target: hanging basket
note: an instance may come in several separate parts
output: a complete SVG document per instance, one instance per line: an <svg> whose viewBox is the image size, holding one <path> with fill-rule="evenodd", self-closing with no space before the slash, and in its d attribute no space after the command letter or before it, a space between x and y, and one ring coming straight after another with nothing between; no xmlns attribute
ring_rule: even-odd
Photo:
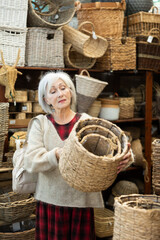
<svg viewBox="0 0 160 240"><path fill-rule="evenodd" d="M132 194L130 195L126 195L115 198L114 224L113 239L114 240L128 240L141 239L148 240L153 239L157 240L160 239L160 233L159 229L160 223L160 198L156 195L146 195L136 194Z"/></svg>
<svg viewBox="0 0 160 240"><path fill-rule="evenodd" d="M108 46L107 41L107 40L99 36L95 36L95 38L92 34L92 30L91 32L83 30L79 30L83 27L81 25L78 30L68 25L66 25L62 27L64 34L64 42L67 43L71 43L74 49L81 54L87 57L92 58L98 58L102 56L103 56L106 51ZM84 24L90 24L92 27L93 30L94 28L93 24L89 22L85 22Z"/></svg>
<svg viewBox="0 0 160 240"><path fill-rule="evenodd" d="M74 4L75 0L69 0L65 2L64 0L54 0L56 1L48 0L34 0L36 1L29 0L28 17L28 26L31 27L46 27L57 28L66 24L70 22L75 13L76 10Z"/></svg>
<svg viewBox="0 0 160 240"><path fill-rule="evenodd" d="M94 58L90 58L83 55L82 54L77 52L72 46L72 44L68 43L69 44L64 44L64 60L66 67L71 67L81 69L89 69L93 67L96 62L96 59Z"/></svg>
<svg viewBox="0 0 160 240"><path fill-rule="evenodd" d="M76 83L77 98L77 102L78 112L87 112L90 107L94 101L103 90L108 83L106 82L101 81L91 77L87 70L82 70L80 75L75 75ZM85 74L86 72L87 76L83 74Z"/></svg>
<svg viewBox="0 0 160 240"><path fill-rule="evenodd" d="M59 167L61 174L68 184L78 190L85 192L95 192L103 190L108 188L115 180L117 176L117 168L119 163L128 150L128 143L127 138L124 133L119 127L112 123L108 121L102 119L96 118L90 118L92 119L81 120L77 122L72 133L67 140L63 149L63 152L60 159ZM108 130L108 136L101 135L101 130L97 131L94 125L102 127L106 129L106 133ZM121 149L118 150L118 144ZM87 130L89 132L87 135Z"/></svg>

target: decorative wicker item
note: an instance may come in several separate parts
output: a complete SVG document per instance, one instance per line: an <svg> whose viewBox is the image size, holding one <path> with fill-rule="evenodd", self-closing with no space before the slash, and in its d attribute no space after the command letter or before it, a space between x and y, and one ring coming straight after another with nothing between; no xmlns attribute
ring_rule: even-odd
<svg viewBox="0 0 160 240"><path fill-rule="evenodd" d="M90 58L98 58L103 56L106 51L108 46L107 41L107 40L99 36L94 37L91 32L83 30L82 31L71 27L72 26L66 25L62 27L64 34L64 42L67 43L71 43L73 48L78 52L83 55ZM91 25L93 29L94 27L92 23L86 22L83 24L88 25L88 24ZM82 26L80 26L80 28L81 30Z"/></svg>
<svg viewBox="0 0 160 240"><path fill-rule="evenodd" d="M134 38L126 37L124 38L107 38L108 42L108 48L106 52L102 57L97 59L95 66L96 69L109 70L123 70L136 69L136 42Z"/></svg>
<svg viewBox="0 0 160 240"><path fill-rule="evenodd" d="M38 102L34 102L33 105L33 112L36 113L40 113L44 112Z"/></svg>
<svg viewBox="0 0 160 240"><path fill-rule="evenodd" d="M119 181L113 186L112 190L112 194L116 197L118 197L122 195L136 194L140 193L139 192L138 188L136 184L130 181L122 180L120 181Z"/></svg>
<svg viewBox="0 0 160 240"><path fill-rule="evenodd" d="M98 208L94 208L94 216L95 232L97 237L101 238L108 237L113 235L114 219L114 212L109 209L105 208L104 209Z"/></svg>
<svg viewBox="0 0 160 240"><path fill-rule="evenodd" d="M128 36L132 37L136 37L138 35L143 35L148 36L149 31L153 28L157 28L160 29L160 15L158 12L158 8L154 6L153 6L151 10L153 11L149 12L145 12L141 11L137 13L131 15L127 17L125 17L124 22L124 32L126 32L127 30L127 25L128 23ZM157 13L153 12L155 11L156 8Z"/></svg>
<svg viewBox="0 0 160 240"><path fill-rule="evenodd" d="M26 113L22 112L21 113L17 113L16 115L16 119L26 119Z"/></svg>
<svg viewBox="0 0 160 240"><path fill-rule="evenodd" d="M3 240L16 240L14 239L19 240L34 240L35 238L35 228L31 228L33 229L23 231L21 232L15 232L11 233L5 232L0 232L0 239Z"/></svg>
<svg viewBox="0 0 160 240"><path fill-rule="evenodd" d="M15 101L18 102L27 102L28 98L27 94L27 90L16 90L15 93ZM12 98L10 96L9 101L10 102L12 102Z"/></svg>
<svg viewBox="0 0 160 240"><path fill-rule="evenodd" d="M101 100L101 104L100 117L104 119L112 121L114 120L118 120L119 118L119 113L120 109L119 105L120 103L119 98L98 98Z"/></svg>
<svg viewBox="0 0 160 240"><path fill-rule="evenodd" d="M137 43L137 62L138 62L137 66L139 70L146 70L159 71L160 69L160 30L160 29L155 29L151 29L147 36L146 37L142 36L138 36L136 39ZM157 43L153 42L148 42L148 37L150 37L150 36L157 40ZM157 35L155 35L155 30L156 30ZM160 19L160 14L159 17Z"/></svg>
<svg viewBox="0 0 160 240"><path fill-rule="evenodd" d="M17 220L20 219L27 217L31 215L35 209L36 203L35 199L32 197L33 198L25 199L18 201L10 202L0 203L0 220L2 220L8 222L12 222Z"/></svg>
<svg viewBox="0 0 160 240"><path fill-rule="evenodd" d="M29 198L29 194L19 194L12 192L6 192L8 193L0 194L0 203L12 202L19 201Z"/></svg>
<svg viewBox="0 0 160 240"><path fill-rule="evenodd" d="M113 240L129 240L127 239L133 240L137 239L151 240L149 239L159 240L160 238L160 233L159 229L160 223L160 198L156 195L146 195L136 194L132 194L130 195L126 195L115 198L114 224L113 236Z"/></svg>
<svg viewBox="0 0 160 240"><path fill-rule="evenodd" d="M106 189L113 183L117 176L117 167L120 161L127 152L128 146L127 138L121 129L117 126L109 121L97 118L93 118L89 119L83 120L77 122L74 130L67 140L63 149L63 152L60 159L59 166L60 171L63 177L70 186L81 191L88 192L95 192L100 191ZM100 127L106 128L106 131L108 131L108 138L100 134L100 130L98 134L97 131L94 126L97 125L97 128ZM82 135L82 129L86 130L86 126L90 127L89 134L85 133L85 136ZM120 154L118 151L117 143L120 144ZM104 142L106 146L104 152ZM95 145L95 151L93 150Z"/></svg>
<svg viewBox="0 0 160 240"><path fill-rule="evenodd" d="M78 110L78 112L87 112L90 107L94 101L103 90L108 83L106 82L101 81L91 77L87 70L82 70L80 74L79 75L75 75L76 82L77 100L78 106L77 104ZM87 75L87 76L83 74L86 73Z"/></svg>
<svg viewBox="0 0 160 240"><path fill-rule="evenodd" d="M27 91L28 93L28 100L31 101L35 101L35 91L33 90L29 90Z"/></svg>
<svg viewBox="0 0 160 240"><path fill-rule="evenodd" d="M101 106L101 101L97 100L95 100L92 104L88 111L88 114L93 117L98 117L100 112Z"/></svg>
<svg viewBox="0 0 160 240"><path fill-rule="evenodd" d="M88 69L92 68L96 62L96 59L94 58L90 58L83 55L77 52L72 46L72 44L68 43L69 44L64 44L64 60L66 67L80 68L83 69L83 68Z"/></svg>
<svg viewBox="0 0 160 240"><path fill-rule="evenodd" d="M119 98L120 102L120 109L119 118L122 119L133 118L134 116L134 106L135 102L134 97L125 97L123 98L121 97Z"/></svg>
<svg viewBox="0 0 160 240"><path fill-rule="evenodd" d="M124 15L124 11L126 7L125 0L120 1L122 2L117 2L113 3L105 2L87 3L79 4L77 13L78 23L79 24L80 24L85 21L89 21L93 23L94 25L96 34L106 38L107 37L121 37L122 35L123 27ZM90 27L86 26L86 30L90 30Z"/></svg>
<svg viewBox="0 0 160 240"><path fill-rule="evenodd" d="M29 66L38 66L45 67L43 66L52 67L57 67L62 68L64 67L63 50L63 31L60 29L54 30L56 29L42 28L28 28L27 38L26 43L26 65Z"/></svg>
<svg viewBox="0 0 160 240"><path fill-rule="evenodd" d="M152 143L152 166L153 164L152 173L152 184L154 193L158 194L159 196L160 194L160 139L155 139Z"/></svg>
<svg viewBox="0 0 160 240"><path fill-rule="evenodd" d="M68 1L60 0L54 0L56 1L48 0L34 0L36 1L29 0L28 19L28 26L33 27L46 27L57 28L66 24L70 22L75 13L76 10L74 4L75 0L66 0Z"/></svg>
<svg viewBox="0 0 160 240"><path fill-rule="evenodd" d="M10 151L6 153L5 152L5 156L7 160L3 162L2 163L2 167L9 168L13 168L13 163L12 162L14 151Z"/></svg>

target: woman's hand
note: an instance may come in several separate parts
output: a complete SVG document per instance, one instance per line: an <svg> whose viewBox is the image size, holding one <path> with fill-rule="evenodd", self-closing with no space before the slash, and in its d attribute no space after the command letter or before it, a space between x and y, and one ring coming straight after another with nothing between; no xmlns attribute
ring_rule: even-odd
<svg viewBox="0 0 160 240"><path fill-rule="evenodd" d="M62 152L62 148L57 148L55 153L56 155L57 161L59 161L60 156Z"/></svg>
<svg viewBox="0 0 160 240"><path fill-rule="evenodd" d="M128 143L128 151L119 164L119 166L117 168L117 174L123 170L124 170L124 169L128 164L131 159L131 145L132 144Z"/></svg>

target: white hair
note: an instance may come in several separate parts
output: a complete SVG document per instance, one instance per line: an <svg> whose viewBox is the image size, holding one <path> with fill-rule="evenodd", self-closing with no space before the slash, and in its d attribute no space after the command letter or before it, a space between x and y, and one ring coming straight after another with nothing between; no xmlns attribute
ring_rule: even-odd
<svg viewBox="0 0 160 240"><path fill-rule="evenodd" d="M64 82L69 88L71 92L71 109L74 110L75 110L76 106L76 91L73 82L71 78L67 73L63 72L47 72L41 79L39 83L38 90L38 99L39 103L43 110L47 113L53 113L52 109L51 108L46 102L44 98L46 97L46 92L47 86L49 82L53 82L52 83L58 80L58 79L62 79Z"/></svg>

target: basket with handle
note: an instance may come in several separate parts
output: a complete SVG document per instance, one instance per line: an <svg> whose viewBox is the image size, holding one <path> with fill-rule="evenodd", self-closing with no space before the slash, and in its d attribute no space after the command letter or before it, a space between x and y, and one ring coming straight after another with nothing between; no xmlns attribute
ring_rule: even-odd
<svg viewBox="0 0 160 240"><path fill-rule="evenodd" d="M154 239L160 239L160 233L159 229L160 223L160 197L156 195L129 194L131 195L125 195L118 197L115 198L114 225L113 236L113 240L118 240L131 239L129 240L138 239L143 239L147 240Z"/></svg>
<svg viewBox="0 0 160 240"><path fill-rule="evenodd" d="M83 69L83 68L88 69L92 68L96 62L96 60L95 58L91 58L87 57L80 53L79 53L73 48L71 43L67 43L69 44L64 44L64 60L66 67L80 68Z"/></svg>
<svg viewBox="0 0 160 240"><path fill-rule="evenodd" d="M62 27L64 34L64 42L67 43L71 43L74 49L78 52L87 57L94 58L98 58L102 56L103 56L107 49L108 45L107 40L97 35L93 36L92 31L91 32L83 30L81 30L82 26L79 26L79 30L71 27L72 26L66 25ZM85 22L83 25L91 25L93 31L94 27L93 24L89 22Z"/></svg>
<svg viewBox="0 0 160 240"><path fill-rule="evenodd" d="M85 3L80 3L77 12L78 24L80 24L86 20L92 22L94 25L96 34L106 38L109 37L121 37L123 29L124 13L126 6L125 0L120 1L122 2L105 2ZM86 30L90 30L90 26L85 26Z"/></svg>
<svg viewBox="0 0 160 240"><path fill-rule="evenodd" d="M75 0L66 0L68 1L60 0L54 0L56 1L48 0L38 0L34 1L30 0L28 2L28 26L31 27L44 27L57 28L70 22L75 13L76 10L74 4Z"/></svg>
<svg viewBox="0 0 160 240"><path fill-rule="evenodd" d="M76 73L75 77L76 81L77 101L78 112L87 112L89 108L92 104L94 101L103 90L108 83L91 77L90 76L89 72L85 69L81 71L81 72L78 76Z"/></svg>
<svg viewBox="0 0 160 240"><path fill-rule="evenodd" d="M106 189L113 183L117 176L117 167L119 163L128 149L128 142L127 138L121 129L116 125L106 120L95 118L89 118L87 119L78 121L74 127L74 130L65 143L61 157L59 162L59 166L60 172L62 176L70 186L81 191L88 192L95 192L100 191ZM79 139L79 131L82 135L81 129L84 127L91 126L95 125L103 127L107 129L113 133L111 134L108 133L108 138L101 134L96 132L95 127L90 129L88 134L84 134L86 135ZM117 144L117 142L120 142L120 152L115 147Z"/></svg>

